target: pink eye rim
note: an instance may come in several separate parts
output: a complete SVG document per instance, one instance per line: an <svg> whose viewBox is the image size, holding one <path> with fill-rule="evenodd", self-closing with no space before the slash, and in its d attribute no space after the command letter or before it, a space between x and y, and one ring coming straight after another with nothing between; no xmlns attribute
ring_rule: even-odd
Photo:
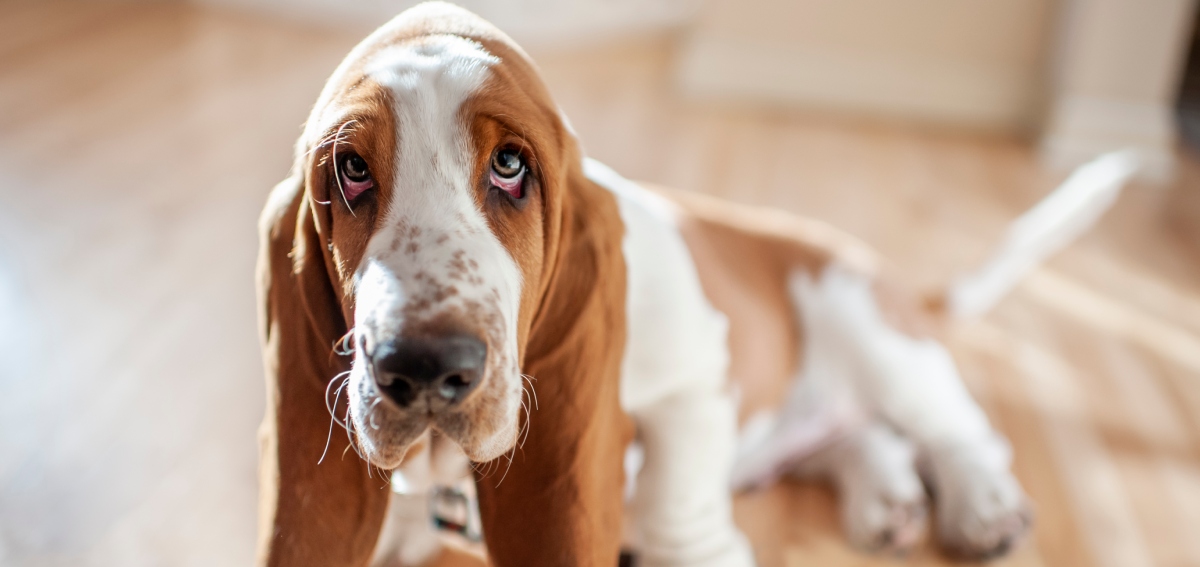
<svg viewBox="0 0 1200 567"><path fill-rule="evenodd" d="M523 184L525 171L521 170L517 175L511 178L505 178L500 176L494 170L490 172L490 182L491 186L499 189L515 199L520 199L524 197Z"/></svg>
<svg viewBox="0 0 1200 567"><path fill-rule="evenodd" d="M493 153L489 175L489 185L501 190L517 201L524 198L524 178L528 168L524 159L518 150L511 148L502 148Z"/></svg>

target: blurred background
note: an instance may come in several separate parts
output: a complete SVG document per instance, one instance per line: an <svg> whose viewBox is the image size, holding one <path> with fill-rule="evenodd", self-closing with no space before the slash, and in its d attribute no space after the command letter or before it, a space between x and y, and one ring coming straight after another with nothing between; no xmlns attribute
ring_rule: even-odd
<svg viewBox="0 0 1200 567"><path fill-rule="evenodd" d="M1069 168L1109 148L1138 147L1151 164L1094 231L1033 275L990 315L952 328L949 339L971 390L1014 446L1017 473L1038 507L1036 534L1001 565L1200 566L1200 173L1200 54L1193 1L1189 0L469 0L463 1L525 44L592 155L633 177L750 203L772 205L832 222L880 249L901 281L920 289L939 285L979 262L1012 219L1059 183ZM0 0L0 565L243 565L251 562L256 528L256 429L264 407L253 286L255 222L268 190L289 168L292 144L326 77L357 40L411 3L403 0L269 0L121 1ZM851 551L840 536L832 493L824 486L790 483L739 498L736 511L764 566L893 564ZM929 543L907 561L921 565L947 563Z"/></svg>

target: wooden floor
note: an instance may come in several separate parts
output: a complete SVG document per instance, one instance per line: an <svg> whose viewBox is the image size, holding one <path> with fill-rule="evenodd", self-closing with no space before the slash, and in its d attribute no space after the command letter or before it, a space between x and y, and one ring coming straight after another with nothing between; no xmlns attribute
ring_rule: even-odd
<svg viewBox="0 0 1200 567"><path fill-rule="evenodd" d="M0 565L245 565L251 560L255 529L256 431L263 404L252 285L256 217L268 190L288 169L292 142L325 77L361 34L173 6L0 1ZM1133 187L1095 231L1030 278L992 314L956 327L951 338L971 389L1015 446L1016 471L1038 507L1036 535L1002 565L1135 567L1200 565L1200 169L1190 161L1175 187ZM911 285L936 286L979 260L1007 222L1061 179L1038 168L1029 145L1009 140L804 114L720 107L679 100L669 91L670 46L647 42L569 54L534 54L590 152L628 175L753 203L770 204L831 221L879 247ZM849 550L838 532L833 496L819 485L786 485L739 499L737 513L765 566L894 564ZM921 566L945 562L928 545L908 561Z"/></svg>

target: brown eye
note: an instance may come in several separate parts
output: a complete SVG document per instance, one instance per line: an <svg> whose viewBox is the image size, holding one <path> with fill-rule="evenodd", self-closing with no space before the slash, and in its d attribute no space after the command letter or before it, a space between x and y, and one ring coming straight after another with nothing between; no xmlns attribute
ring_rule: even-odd
<svg viewBox="0 0 1200 567"><path fill-rule="evenodd" d="M370 180L370 173L366 162L360 155L351 153L342 158L339 169L346 180L353 182L364 182Z"/></svg>
<svg viewBox="0 0 1200 567"><path fill-rule="evenodd" d="M522 199L524 195L524 177L527 167L517 150L503 149L498 151L493 155L490 176L491 185L503 191L515 199Z"/></svg>
<svg viewBox="0 0 1200 567"><path fill-rule="evenodd" d="M347 200L351 200L375 186L366 162L359 154L350 153L339 158L338 163L339 186Z"/></svg>
<svg viewBox="0 0 1200 567"><path fill-rule="evenodd" d="M525 166L523 161L517 151L509 149L505 149L499 151L494 154L492 162L492 167L494 171L500 178L509 179L515 178L523 173Z"/></svg>

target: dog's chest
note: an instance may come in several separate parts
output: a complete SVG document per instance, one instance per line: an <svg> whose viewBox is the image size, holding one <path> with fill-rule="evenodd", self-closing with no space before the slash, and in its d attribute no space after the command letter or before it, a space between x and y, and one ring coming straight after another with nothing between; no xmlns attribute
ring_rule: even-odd
<svg viewBox="0 0 1200 567"><path fill-rule="evenodd" d="M635 412L675 393L694 387L718 387L726 378L729 357L727 343L728 321L710 303L704 292L690 252L678 230L671 204L662 198L623 178L605 165L590 159L585 161L585 172L589 179L611 191L617 200L625 231L623 247L627 270L627 339L622 368L620 397L623 410Z"/></svg>

